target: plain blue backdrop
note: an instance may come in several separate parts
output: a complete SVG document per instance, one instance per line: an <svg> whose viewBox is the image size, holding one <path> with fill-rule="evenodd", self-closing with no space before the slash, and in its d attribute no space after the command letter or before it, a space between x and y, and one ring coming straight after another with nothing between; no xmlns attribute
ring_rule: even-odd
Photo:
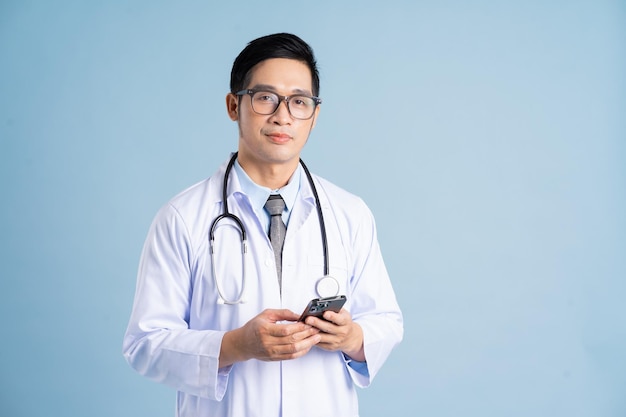
<svg viewBox="0 0 626 417"><path fill-rule="evenodd" d="M121 357L121 343L132 303L138 259L149 224L159 207L180 190L210 175L237 145L237 126L227 118L224 101L233 59L251 38L284 30L300 35L315 48L321 71L322 112L303 156L312 170L362 197L375 213L383 253L405 317L405 338L369 389L359 392L362 417L411 415L439 417L518 416L616 417L626 415L626 8L624 1L323 1L232 2L218 5L207 1L1 1L0 6L0 309L0 415L10 417L88 416L99 417L174 416L174 392L134 373Z"/></svg>

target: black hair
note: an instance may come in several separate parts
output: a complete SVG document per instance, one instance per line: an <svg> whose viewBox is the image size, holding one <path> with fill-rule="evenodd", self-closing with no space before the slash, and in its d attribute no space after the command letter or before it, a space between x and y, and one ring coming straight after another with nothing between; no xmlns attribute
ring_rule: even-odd
<svg viewBox="0 0 626 417"><path fill-rule="evenodd" d="M235 93L245 88L250 81L252 68L259 63L265 60L275 58L284 58L297 60L306 64L310 68L312 79L313 95L318 97L320 86L317 65L312 48L300 38L295 35L287 33L278 33L261 37L249 42L247 46L242 50L235 60L231 71L230 86L231 93Z"/></svg>

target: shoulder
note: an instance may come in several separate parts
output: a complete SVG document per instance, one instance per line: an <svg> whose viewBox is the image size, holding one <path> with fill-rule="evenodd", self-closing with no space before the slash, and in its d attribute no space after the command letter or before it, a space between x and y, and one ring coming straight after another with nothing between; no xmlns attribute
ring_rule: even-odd
<svg viewBox="0 0 626 417"><path fill-rule="evenodd" d="M228 160L226 161L209 177L196 183L185 189L173 197L166 205L171 210L175 211L184 218L210 214L222 202L222 183Z"/></svg>
<svg viewBox="0 0 626 417"><path fill-rule="evenodd" d="M167 205L172 207L180 211L184 211L188 209L197 209L199 205L205 202L211 203L216 199L211 196L217 196L217 193L212 191L212 177L209 177L190 186L177 194L168 201Z"/></svg>
<svg viewBox="0 0 626 417"><path fill-rule="evenodd" d="M194 235L198 232L202 233L202 231L208 227L207 220L213 218L215 210L219 208L221 200L219 197L219 187L215 187L214 183L218 182L213 177L209 177L181 191L160 208L155 217L154 222L157 226L166 227L169 229L175 229L190 235Z"/></svg>
<svg viewBox="0 0 626 417"><path fill-rule="evenodd" d="M197 213L204 213L208 210L210 211L216 206L220 204L222 199L222 184L225 170L228 161L225 161L211 176L192 185L177 194L165 205L164 209L174 210L185 217Z"/></svg>
<svg viewBox="0 0 626 417"><path fill-rule="evenodd" d="M362 198L327 180L317 175L312 175L318 187L318 192L323 205L328 205L336 215L343 215L349 218L373 218L369 208Z"/></svg>

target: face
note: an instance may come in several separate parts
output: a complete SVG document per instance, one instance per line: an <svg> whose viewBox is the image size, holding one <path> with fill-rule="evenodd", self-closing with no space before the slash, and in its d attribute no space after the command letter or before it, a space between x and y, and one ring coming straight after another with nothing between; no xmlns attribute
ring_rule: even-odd
<svg viewBox="0 0 626 417"><path fill-rule="evenodd" d="M262 171L269 167L283 166L293 172L297 166L301 151L309 136L319 112L319 105L312 118L307 120L296 119L291 116L285 102L281 102L276 112L270 115L259 115L252 110L250 95L236 96L229 93L226 99L229 117L239 124L239 161L246 170L252 169ZM273 58L261 62L252 69L250 84L244 88L251 89L261 89L274 92L281 96L290 96L294 94L312 95L312 78L310 70L305 63L293 59Z"/></svg>

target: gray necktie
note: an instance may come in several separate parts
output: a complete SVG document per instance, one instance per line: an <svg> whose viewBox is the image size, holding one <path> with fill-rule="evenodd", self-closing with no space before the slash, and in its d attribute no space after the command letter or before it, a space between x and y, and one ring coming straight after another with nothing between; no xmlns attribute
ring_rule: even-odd
<svg viewBox="0 0 626 417"><path fill-rule="evenodd" d="M278 275L279 289L282 285L282 250L286 232L286 227L282 220L282 214L286 204L280 195L270 195L264 207L267 210L271 217L270 224L269 236L274 252L277 274Z"/></svg>

